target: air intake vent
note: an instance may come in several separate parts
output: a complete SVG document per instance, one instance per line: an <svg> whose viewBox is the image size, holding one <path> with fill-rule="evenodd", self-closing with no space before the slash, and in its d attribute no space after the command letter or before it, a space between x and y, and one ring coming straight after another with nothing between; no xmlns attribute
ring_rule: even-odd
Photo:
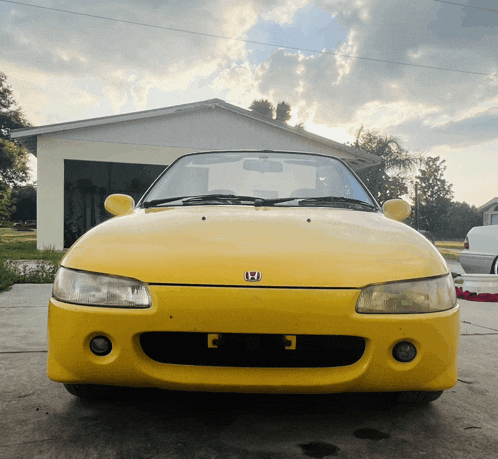
<svg viewBox="0 0 498 459"><path fill-rule="evenodd" d="M174 332L148 332L141 335L140 342L144 353L151 359L161 363L204 366L235 367L297 368L336 367L350 365L358 361L363 355L365 348L365 341L362 337L335 335L296 335L295 349L286 349L286 342L285 335L261 334L216 334L220 337L216 342L217 347L208 347L209 340L207 333Z"/></svg>

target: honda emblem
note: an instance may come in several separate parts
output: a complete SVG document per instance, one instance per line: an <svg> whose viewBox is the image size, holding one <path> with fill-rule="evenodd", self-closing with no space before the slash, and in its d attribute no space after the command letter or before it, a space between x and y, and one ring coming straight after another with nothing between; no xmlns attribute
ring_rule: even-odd
<svg viewBox="0 0 498 459"><path fill-rule="evenodd" d="M246 271L244 276L246 281L251 282L257 282L261 281L262 277L262 276L261 272L257 271Z"/></svg>

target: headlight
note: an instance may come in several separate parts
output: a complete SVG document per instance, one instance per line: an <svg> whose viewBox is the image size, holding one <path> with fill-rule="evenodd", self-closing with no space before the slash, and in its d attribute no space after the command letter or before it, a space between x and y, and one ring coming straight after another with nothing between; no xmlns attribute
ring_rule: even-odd
<svg viewBox="0 0 498 459"><path fill-rule="evenodd" d="M52 295L57 300L83 305L111 307L146 308L151 307L151 298L146 285L138 280L120 277L73 270L60 267L55 278Z"/></svg>
<svg viewBox="0 0 498 459"><path fill-rule="evenodd" d="M385 313L390 314L427 313L447 310L453 308L456 304L456 294L452 276L446 275L441 277L409 281L395 282L369 286L363 289L358 299L355 310L359 313Z"/></svg>

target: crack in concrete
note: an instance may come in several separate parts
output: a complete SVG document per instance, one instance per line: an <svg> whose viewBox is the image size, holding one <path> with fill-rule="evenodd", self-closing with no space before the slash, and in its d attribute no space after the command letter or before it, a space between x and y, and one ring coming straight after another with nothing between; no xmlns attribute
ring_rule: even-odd
<svg viewBox="0 0 498 459"><path fill-rule="evenodd" d="M496 329L475 324L474 324L471 322L465 321L461 321L462 323L471 325L482 328L495 331L496 332L498 332L498 330Z"/></svg>
<svg viewBox="0 0 498 459"><path fill-rule="evenodd" d="M459 336L491 336L498 335L498 333L463 333Z"/></svg>
<svg viewBox="0 0 498 459"><path fill-rule="evenodd" d="M34 306L27 305L23 306L0 306L0 309L10 309L27 308L44 308L48 309L48 305L44 305Z"/></svg>
<svg viewBox="0 0 498 459"><path fill-rule="evenodd" d="M45 350L31 350L27 351L0 351L0 354L15 354L32 353L46 353L49 351Z"/></svg>
<svg viewBox="0 0 498 459"><path fill-rule="evenodd" d="M49 438L45 439L37 440L27 441L19 443L8 444L4 445L0 444L0 448L5 447L18 446L26 444L38 443L39 442L52 441L57 439L55 438Z"/></svg>

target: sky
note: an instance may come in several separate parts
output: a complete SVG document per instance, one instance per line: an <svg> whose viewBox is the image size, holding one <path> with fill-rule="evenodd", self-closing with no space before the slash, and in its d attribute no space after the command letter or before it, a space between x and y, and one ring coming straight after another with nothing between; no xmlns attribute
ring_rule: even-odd
<svg viewBox="0 0 498 459"><path fill-rule="evenodd" d="M351 141L360 127L397 138L406 150L445 159L447 181L453 184L454 200L480 206L498 195L498 2L494 0L417 0L243 0L135 0L108 2L93 0L26 0L25 4L0 0L0 71L4 72L27 119L35 126L164 107L215 98L246 108L256 99L284 100L293 106L291 124L304 121L306 130L340 142ZM73 11L81 15L63 13L52 9ZM128 22L105 20L96 15Z"/></svg>

